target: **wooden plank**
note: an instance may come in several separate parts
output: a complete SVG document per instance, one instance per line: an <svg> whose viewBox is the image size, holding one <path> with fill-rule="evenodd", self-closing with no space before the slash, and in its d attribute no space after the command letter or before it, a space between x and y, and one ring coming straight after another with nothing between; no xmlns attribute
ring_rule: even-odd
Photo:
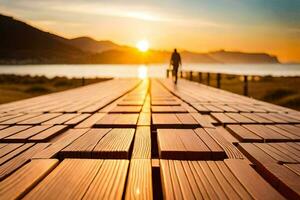
<svg viewBox="0 0 300 200"><path fill-rule="evenodd" d="M271 125L267 125L265 126L273 130L286 137L289 138L294 141L300 141L300 134L298 135L294 135L293 132L289 132L285 130L278 127L279 126Z"/></svg>
<svg viewBox="0 0 300 200"><path fill-rule="evenodd" d="M228 183L226 184L230 184L232 187L238 194L241 198L242 199L252 199L251 195L247 192L247 190L243 187L239 181L232 173L223 161L215 161L214 163L217 165L220 171L226 179Z"/></svg>
<svg viewBox="0 0 300 200"><path fill-rule="evenodd" d="M225 113L226 115L238 122L242 124L253 123L254 123L256 122L238 113Z"/></svg>
<svg viewBox="0 0 300 200"><path fill-rule="evenodd" d="M216 192L220 198L221 199L231 199L231 197L226 194L226 190L224 190L219 182L218 183L217 176L218 170L214 171L209 167L208 162L202 161L203 162L198 162L200 165L205 175L209 181ZM235 199L237 195L235 193L235 198L232 199ZM231 195L234 195L234 193L231 193ZM227 187L231 189L233 188L229 187ZM229 186L228 184L227 186Z"/></svg>
<svg viewBox="0 0 300 200"><path fill-rule="evenodd" d="M18 148L24 144L22 143L10 143L6 145L2 148L1 149L0 154L0 158L4 156Z"/></svg>
<svg viewBox="0 0 300 200"><path fill-rule="evenodd" d="M300 177L300 164L284 164L285 168L286 167L295 173Z"/></svg>
<svg viewBox="0 0 300 200"><path fill-rule="evenodd" d="M124 129L117 128L113 129L102 138L98 144L94 147L92 155L92 158L110 158L127 159L129 158L130 152L129 152L131 147L134 135L135 129Z"/></svg>
<svg viewBox="0 0 300 200"><path fill-rule="evenodd" d="M239 148L248 159L252 162L256 164L257 163L269 164L270 163L276 163L276 160L266 153L252 143L239 143Z"/></svg>
<svg viewBox="0 0 300 200"><path fill-rule="evenodd" d="M202 115L198 113L191 113L191 114L196 121L202 126L200 127L207 128L214 128L214 127L209 119L206 116L208 115Z"/></svg>
<svg viewBox="0 0 300 200"><path fill-rule="evenodd" d="M224 161L189 161L167 160L160 160L161 168L161 172L162 186L164 199L254 199L249 193L223 162Z"/></svg>
<svg viewBox="0 0 300 200"><path fill-rule="evenodd" d="M0 143L0 149L1 149L8 145L8 143Z"/></svg>
<svg viewBox="0 0 300 200"><path fill-rule="evenodd" d="M71 129L67 131L65 135L58 140L53 143L47 148L33 156L33 159L41 159L52 158L60 151L70 144L90 129Z"/></svg>
<svg viewBox="0 0 300 200"><path fill-rule="evenodd" d="M131 158L134 159L150 159L151 157L151 132L150 127L146 126L142 127L137 127L135 135L133 149Z"/></svg>
<svg viewBox="0 0 300 200"><path fill-rule="evenodd" d="M223 124L234 124L238 123L237 121L231 118L223 113L211 113L212 116L218 120L216 121L218 121Z"/></svg>
<svg viewBox="0 0 300 200"><path fill-rule="evenodd" d="M126 187L125 199L153 199L152 178L152 171L151 160L149 159L134 159L130 161L129 175L128 173L128 175Z"/></svg>
<svg viewBox="0 0 300 200"><path fill-rule="evenodd" d="M99 171L93 181L90 185L83 198L83 200L90 199L122 199L123 192L125 187L125 183L128 169L129 161L127 160L104 160L104 162L101 167Z"/></svg>
<svg viewBox="0 0 300 200"><path fill-rule="evenodd" d="M262 117L272 121L276 123L287 123L287 121L272 115L271 113L258 113L256 114Z"/></svg>
<svg viewBox="0 0 300 200"><path fill-rule="evenodd" d="M268 119L264 118L260 116L255 113L239 113L242 115L259 123L266 124L270 123L274 123L274 122Z"/></svg>
<svg viewBox="0 0 300 200"><path fill-rule="evenodd" d="M0 130L4 129L8 127L8 125L0 125Z"/></svg>
<svg viewBox="0 0 300 200"><path fill-rule="evenodd" d="M110 111L108 112L111 113L139 113L141 110L142 106L117 106Z"/></svg>
<svg viewBox="0 0 300 200"><path fill-rule="evenodd" d="M151 111L154 113L186 113L187 111L184 107L180 106L154 106L152 105L151 107Z"/></svg>
<svg viewBox="0 0 300 200"><path fill-rule="evenodd" d="M76 126L74 127L77 128L90 128L94 126L95 123L96 125L97 121L98 121L103 117L105 116L105 113L96 113L94 114L88 118L86 119Z"/></svg>
<svg viewBox="0 0 300 200"><path fill-rule="evenodd" d="M176 116L179 120L181 123L182 124L192 125L197 126L198 124L198 122L194 119L192 115L184 113L185 114L180 113L178 114L176 114Z"/></svg>
<svg viewBox="0 0 300 200"><path fill-rule="evenodd" d="M225 111L223 112L238 112L238 110L234 108L229 106L230 105L223 105L219 104L221 105L214 105L216 106L223 110Z"/></svg>
<svg viewBox="0 0 300 200"><path fill-rule="evenodd" d="M87 113L85 114L81 114L69 120L64 123L66 125L75 125L81 122L87 118L91 116L91 114L87 114Z"/></svg>
<svg viewBox="0 0 300 200"><path fill-rule="evenodd" d="M216 129L206 128L205 131L219 144L226 153L226 154L228 158L243 159L244 157L242 153L231 143L226 140L221 134L218 134L218 130Z"/></svg>
<svg viewBox="0 0 300 200"><path fill-rule="evenodd" d="M26 150L34 145L34 143L26 143L22 145L20 145L22 146L18 148L14 148L17 146L13 144L9 144L5 146L6 149L10 148L11 149L13 148L13 151L11 151L8 153L7 154L8 149L4 154L6 155L3 155L0 159L0 165L4 164L6 162L15 157ZM12 147L10 147L11 145Z"/></svg>
<svg viewBox="0 0 300 200"><path fill-rule="evenodd" d="M66 129L67 131L68 126L64 125L55 125L50 128L37 134L38 135L35 135L29 138L28 140L34 142L42 141L46 141L52 138L65 131Z"/></svg>
<svg viewBox="0 0 300 200"><path fill-rule="evenodd" d="M34 160L30 162L18 170L10 176L4 180L0 182L0 195L1 199L19 199L22 197L33 188L46 176L55 168L58 163L58 160L54 159L40 159L38 160Z"/></svg>
<svg viewBox="0 0 300 200"><path fill-rule="evenodd" d="M256 146L269 155L278 162L281 163L300 163L300 158L298 158L295 156L291 156L291 152L290 152L286 150L280 146L276 144L260 143L254 143L255 147ZM299 155L300 151L297 152Z"/></svg>
<svg viewBox="0 0 300 200"><path fill-rule="evenodd" d="M174 199L174 190L172 186L173 185L172 182L173 182L172 178L170 174L169 165L169 160L160 160L160 166L161 177L162 187L163 195L164 199ZM180 198L181 194L182 193L178 193L178 197L176 198Z"/></svg>
<svg viewBox="0 0 300 200"><path fill-rule="evenodd" d="M213 105L205 104L202 105L207 108L210 112L224 112L224 110Z"/></svg>
<svg viewBox="0 0 300 200"><path fill-rule="evenodd" d="M117 104L119 106L142 106L143 105L143 101L122 101Z"/></svg>
<svg viewBox="0 0 300 200"><path fill-rule="evenodd" d="M263 140L264 139L249 130L240 125L227 125L226 128L229 132L235 136L239 141L244 142L262 142Z"/></svg>
<svg viewBox="0 0 300 200"><path fill-rule="evenodd" d="M218 144L216 140L215 140L210 136L206 130L207 129L197 128L199 129L195 129L195 132L198 137L204 142L206 146L210 149L211 153L210 159L216 160L218 159L222 159L226 158L226 154L224 150L220 144Z"/></svg>
<svg viewBox="0 0 300 200"><path fill-rule="evenodd" d="M81 114L77 113L67 113L69 114L64 114L49 120L45 122L43 122L43 124L48 125L58 125L63 124L67 121L72 119L73 118L77 117Z"/></svg>
<svg viewBox="0 0 300 200"><path fill-rule="evenodd" d="M18 122L18 124L29 125L35 125L40 124L46 121L56 117L62 114L60 113L45 113L47 114L42 114L42 115L31 118L20 122Z"/></svg>
<svg viewBox="0 0 300 200"><path fill-rule="evenodd" d="M217 129L216 134L222 135L221 136L229 142L235 145L240 142L239 141L237 138L236 138L225 129L226 128L221 127L218 127L217 126L216 131Z"/></svg>
<svg viewBox="0 0 300 200"><path fill-rule="evenodd" d="M21 115L21 116L11 119L1 122L0 124L8 125L12 125L24 120L25 120L35 117L42 115L42 113L31 113L29 114Z"/></svg>
<svg viewBox="0 0 300 200"><path fill-rule="evenodd" d="M64 158L92 158L92 152L95 147L97 144L111 129L90 129L90 130L86 132L86 133L71 144L59 152L59 157Z"/></svg>
<svg viewBox="0 0 300 200"><path fill-rule="evenodd" d="M100 128L132 128L136 127L139 115L140 114L106 114L105 116L98 121L96 123L94 126Z"/></svg>
<svg viewBox="0 0 300 200"><path fill-rule="evenodd" d="M101 166L103 165L104 161L102 160L75 159L74 159L66 159L61 163L41 182L26 195L25 195L24 199L70 199L82 199L88 189L90 185L93 181Z"/></svg>
<svg viewBox="0 0 300 200"><path fill-rule="evenodd" d="M162 100L153 100L151 103L152 106L179 106L181 105L180 102L174 101L175 100L170 101Z"/></svg>
<svg viewBox="0 0 300 200"><path fill-rule="evenodd" d="M202 105L200 104L192 104L195 109L199 112L205 114L210 113L210 110Z"/></svg>
<svg viewBox="0 0 300 200"><path fill-rule="evenodd" d="M289 141L290 139L282 135L277 132L276 132L271 129L270 129L263 125L256 125L253 124L249 125L243 125L243 127L248 129L249 130L253 132L257 135L263 138L265 142L270 142L275 141L279 142L280 141Z"/></svg>
<svg viewBox="0 0 300 200"><path fill-rule="evenodd" d="M150 126L151 124L151 113L147 113L141 112L138 119L137 125L140 126Z"/></svg>
<svg viewBox="0 0 300 200"><path fill-rule="evenodd" d="M41 143L33 146L28 149L12 159L6 162L0 166L0 180L1 180L19 168L32 158L33 155L41 151L49 145L50 144L45 143ZM26 145L26 144L19 148L19 149Z"/></svg>
<svg viewBox="0 0 300 200"><path fill-rule="evenodd" d="M300 121L294 118L289 116L290 115L284 115L280 113L269 113L274 117L280 119L292 124L293 123L299 123Z"/></svg>
<svg viewBox="0 0 300 200"><path fill-rule="evenodd" d="M10 141L13 142L26 142L28 139L29 138L45 130L50 128L53 125L37 125L39 126L34 126L28 129L22 131L10 136L5 138L4 140Z"/></svg>
<svg viewBox="0 0 300 200"><path fill-rule="evenodd" d="M238 179L241 183L252 196L256 199L258 199L262 197L265 199L271 199L269 200L278 199L285 199L273 188L260 176L248 165L242 160L229 159L224 161L230 170Z"/></svg>
<svg viewBox="0 0 300 200"><path fill-rule="evenodd" d="M14 114L7 114L3 116L0 117L0 122L6 121L10 119L18 117L24 115L23 113L18 113Z"/></svg>
<svg viewBox="0 0 300 200"><path fill-rule="evenodd" d="M193 130L177 129L158 129L157 132L158 146L160 158L165 159L191 159L193 160L198 159L203 160L212 158L211 151L203 141L199 138L198 138Z"/></svg>
<svg viewBox="0 0 300 200"><path fill-rule="evenodd" d="M283 124L281 125L277 125L275 126L286 131L288 131L288 132L297 136L300 136L300 127L299 127L292 125L287 125Z"/></svg>
<svg viewBox="0 0 300 200"><path fill-rule="evenodd" d="M17 133L27 129L31 127L32 126L24 125L22 126L14 126L6 128L7 129L0 130L0 139L2 139Z"/></svg>
<svg viewBox="0 0 300 200"><path fill-rule="evenodd" d="M257 147L255 145L247 143L240 143L239 146L242 151L256 166L256 168L262 176L272 184L279 191L286 197L290 199L298 199L300 196L300 185L299 176L293 172L282 165L277 164L273 158Z"/></svg>
<svg viewBox="0 0 300 200"><path fill-rule="evenodd" d="M170 128L175 128L182 124L181 123L175 114L152 114L152 118L153 126L157 128L165 128L163 127Z"/></svg>

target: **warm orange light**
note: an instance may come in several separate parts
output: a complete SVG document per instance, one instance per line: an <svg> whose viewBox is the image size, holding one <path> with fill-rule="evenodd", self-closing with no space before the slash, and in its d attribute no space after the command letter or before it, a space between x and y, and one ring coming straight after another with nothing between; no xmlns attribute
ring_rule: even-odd
<svg viewBox="0 0 300 200"><path fill-rule="evenodd" d="M149 49L149 42L146 40L142 40L138 42L136 46L140 51L145 52Z"/></svg>
<svg viewBox="0 0 300 200"><path fill-rule="evenodd" d="M148 76L148 70L146 66L145 65L141 65L138 69L138 77L141 79L146 79Z"/></svg>

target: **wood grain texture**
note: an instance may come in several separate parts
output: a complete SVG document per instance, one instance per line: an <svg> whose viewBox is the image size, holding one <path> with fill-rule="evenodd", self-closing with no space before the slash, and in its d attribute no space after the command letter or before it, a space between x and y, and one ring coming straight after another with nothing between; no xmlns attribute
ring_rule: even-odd
<svg viewBox="0 0 300 200"><path fill-rule="evenodd" d="M150 127L145 126L141 126L136 129L133 148L131 159L150 159L151 157L151 132Z"/></svg>
<svg viewBox="0 0 300 200"><path fill-rule="evenodd" d="M128 179L126 187L125 199L153 199L152 178L152 171L151 160L149 159L132 159L130 162L130 166L128 175Z"/></svg>
<svg viewBox="0 0 300 200"><path fill-rule="evenodd" d="M4 200L16 199L20 199L22 197L33 188L46 176L55 168L58 163L58 160L54 159L40 159L38 160L33 160L18 170L10 176L4 180L0 182L0 198Z"/></svg>
<svg viewBox="0 0 300 200"><path fill-rule="evenodd" d="M36 144L27 149L23 152L17 155L11 159L6 161L5 163L0 166L0 180L11 174L13 172L19 168L32 158L36 153L40 152L48 146L50 144L44 143L39 143L41 144ZM22 146L16 150L14 151L18 151L18 149L22 148ZM24 146L27 144L23 145Z"/></svg>
<svg viewBox="0 0 300 200"><path fill-rule="evenodd" d="M42 151L36 154L33 158L34 159L39 159L44 158L44 159L48 158L52 158L64 148L70 144L85 133L86 131L87 133L88 129L69 129L66 134L61 138Z"/></svg>
<svg viewBox="0 0 300 200"><path fill-rule="evenodd" d="M92 155L93 158L110 158L127 159L129 158L131 146L132 146L135 129L123 129L115 128L117 129L113 129L102 138L98 144L94 147Z"/></svg>
<svg viewBox="0 0 300 200"><path fill-rule="evenodd" d="M224 161L189 161L167 160L160 160L161 166L161 173L164 199L251 199L256 198L260 199L262 197L268 199L285 199L273 188L248 165L242 160L229 159Z"/></svg>

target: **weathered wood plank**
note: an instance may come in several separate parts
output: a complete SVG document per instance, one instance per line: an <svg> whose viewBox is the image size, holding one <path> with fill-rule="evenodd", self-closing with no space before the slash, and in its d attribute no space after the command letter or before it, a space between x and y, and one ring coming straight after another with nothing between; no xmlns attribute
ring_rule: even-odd
<svg viewBox="0 0 300 200"><path fill-rule="evenodd" d="M90 129L71 129L67 131L63 137L53 143L42 151L33 156L33 159L41 159L52 158L64 148L70 144Z"/></svg>
<svg viewBox="0 0 300 200"><path fill-rule="evenodd" d="M6 141L19 142L25 142L29 139L28 138L32 137L45 130L50 128L53 125L37 125L39 126L34 126L28 129L22 131L10 136L5 138L4 140Z"/></svg>
<svg viewBox="0 0 300 200"><path fill-rule="evenodd" d="M74 127L77 128L90 128L94 126L95 123L96 125L97 121L98 121L105 116L105 113L96 113L94 114L88 118L86 119L76 126Z"/></svg>
<svg viewBox="0 0 300 200"><path fill-rule="evenodd" d="M139 114L106 114L105 116L98 121L96 123L94 126L100 128L135 128L137 124L138 120Z"/></svg>
<svg viewBox="0 0 300 200"><path fill-rule="evenodd" d="M41 151L49 145L50 144L44 143L39 143L41 144L36 144L33 146L32 146L20 154L13 158L9 160L0 166L0 180L1 180L19 168L23 165L29 160L37 153ZM17 151L24 146L28 144L26 144L16 150L14 151ZM1 160L3 158L2 156ZM2 160L1 163L3 163ZM14 153L13 151L12 153Z"/></svg>
<svg viewBox="0 0 300 200"><path fill-rule="evenodd" d="M54 199L82 199L96 175L99 171L100 167L103 165L104 161L102 160L73 159L65 159L62 163L57 166L49 175L26 195L25 195L24 199Z"/></svg>
<svg viewBox="0 0 300 200"><path fill-rule="evenodd" d="M130 150L132 143L134 135L135 129L124 129L117 128L113 129L102 138L98 144L94 147L92 157L95 158L111 158L124 159L128 159L130 154Z"/></svg>
<svg viewBox="0 0 300 200"><path fill-rule="evenodd" d="M151 157L151 132L150 127L146 126L140 126L142 127L137 127L135 134L133 149L131 158L134 159L150 159Z"/></svg>
<svg viewBox="0 0 300 200"><path fill-rule="evenodd" d="M2 139L17 133L32 127L33 126L23 125L21 126L12 126L7 128L0 131L0 139Z"/></svg>
<svg viewBox="0 0 300 200"><path fill-rule="evenodd" d="M30 162L18 170L10 176L4 180L0 182L0 197L2 200L15 199L19 199L32 189L46 176L53 170L58 163L58 160L54 159L40 159L38 160L34 160Z"/></svg>
<svg viewBox="0 0 300 200"><path fill-rule="evenodd" d="M46 141L65 131L68 129L68 126L64 125L55 125L50 128L35 135L29 138L28 140L34 142Z"/></svg>
<svg viewBox="0 0 300 200"><path fill-rule="evenodd" d="M92 154L95 147L99 142L111 129L91 129L88 131L82 136L76 140L71 144L62 150L60 151L59 156L63 158L92 158Z"/></svg>
<svg viewBox="0 0 300 200"><path fill-rule="evenodd" d="M149 159L132 159L130 162L130 166L129 170L128 179L126 187L125 199L147 199L151 200L153 199L152 178L152 171L151 160Z"/></svg>
<svg viewBox="0 0 300 200"><path fill-rule="evenodd" d="M228 131L236 137L239 141L244 142L262 142L263 140L263 138L257 135L244 127L240 125L227 125L226 127Z"/></svg>
<svg viewBox="0 0 300 200"><path fill-rule="evenodd" d="M237 160L231 159L229 159L224 161L225 163L234 175L238 178L241 183L253 197L258 199L259 198L263 197L265 199L271 199L269 200L278 199L285 199L261 177L248 165L245 162Z"/></svg>

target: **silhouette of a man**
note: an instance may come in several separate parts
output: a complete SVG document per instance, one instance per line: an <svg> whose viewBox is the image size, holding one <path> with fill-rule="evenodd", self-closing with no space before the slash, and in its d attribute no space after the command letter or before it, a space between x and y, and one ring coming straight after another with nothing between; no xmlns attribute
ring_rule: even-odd
<svg viewBox="0 0 300 200"><path fill-rule="evenodd" d="M181 64L181 57L179 53L178 53L176 48L175 48L173 53L172 54L170 62L170 66L171 65L173 66L172 73L173 78L175 78L175 84L177 84L178 72L179 67Z"/></svg>

